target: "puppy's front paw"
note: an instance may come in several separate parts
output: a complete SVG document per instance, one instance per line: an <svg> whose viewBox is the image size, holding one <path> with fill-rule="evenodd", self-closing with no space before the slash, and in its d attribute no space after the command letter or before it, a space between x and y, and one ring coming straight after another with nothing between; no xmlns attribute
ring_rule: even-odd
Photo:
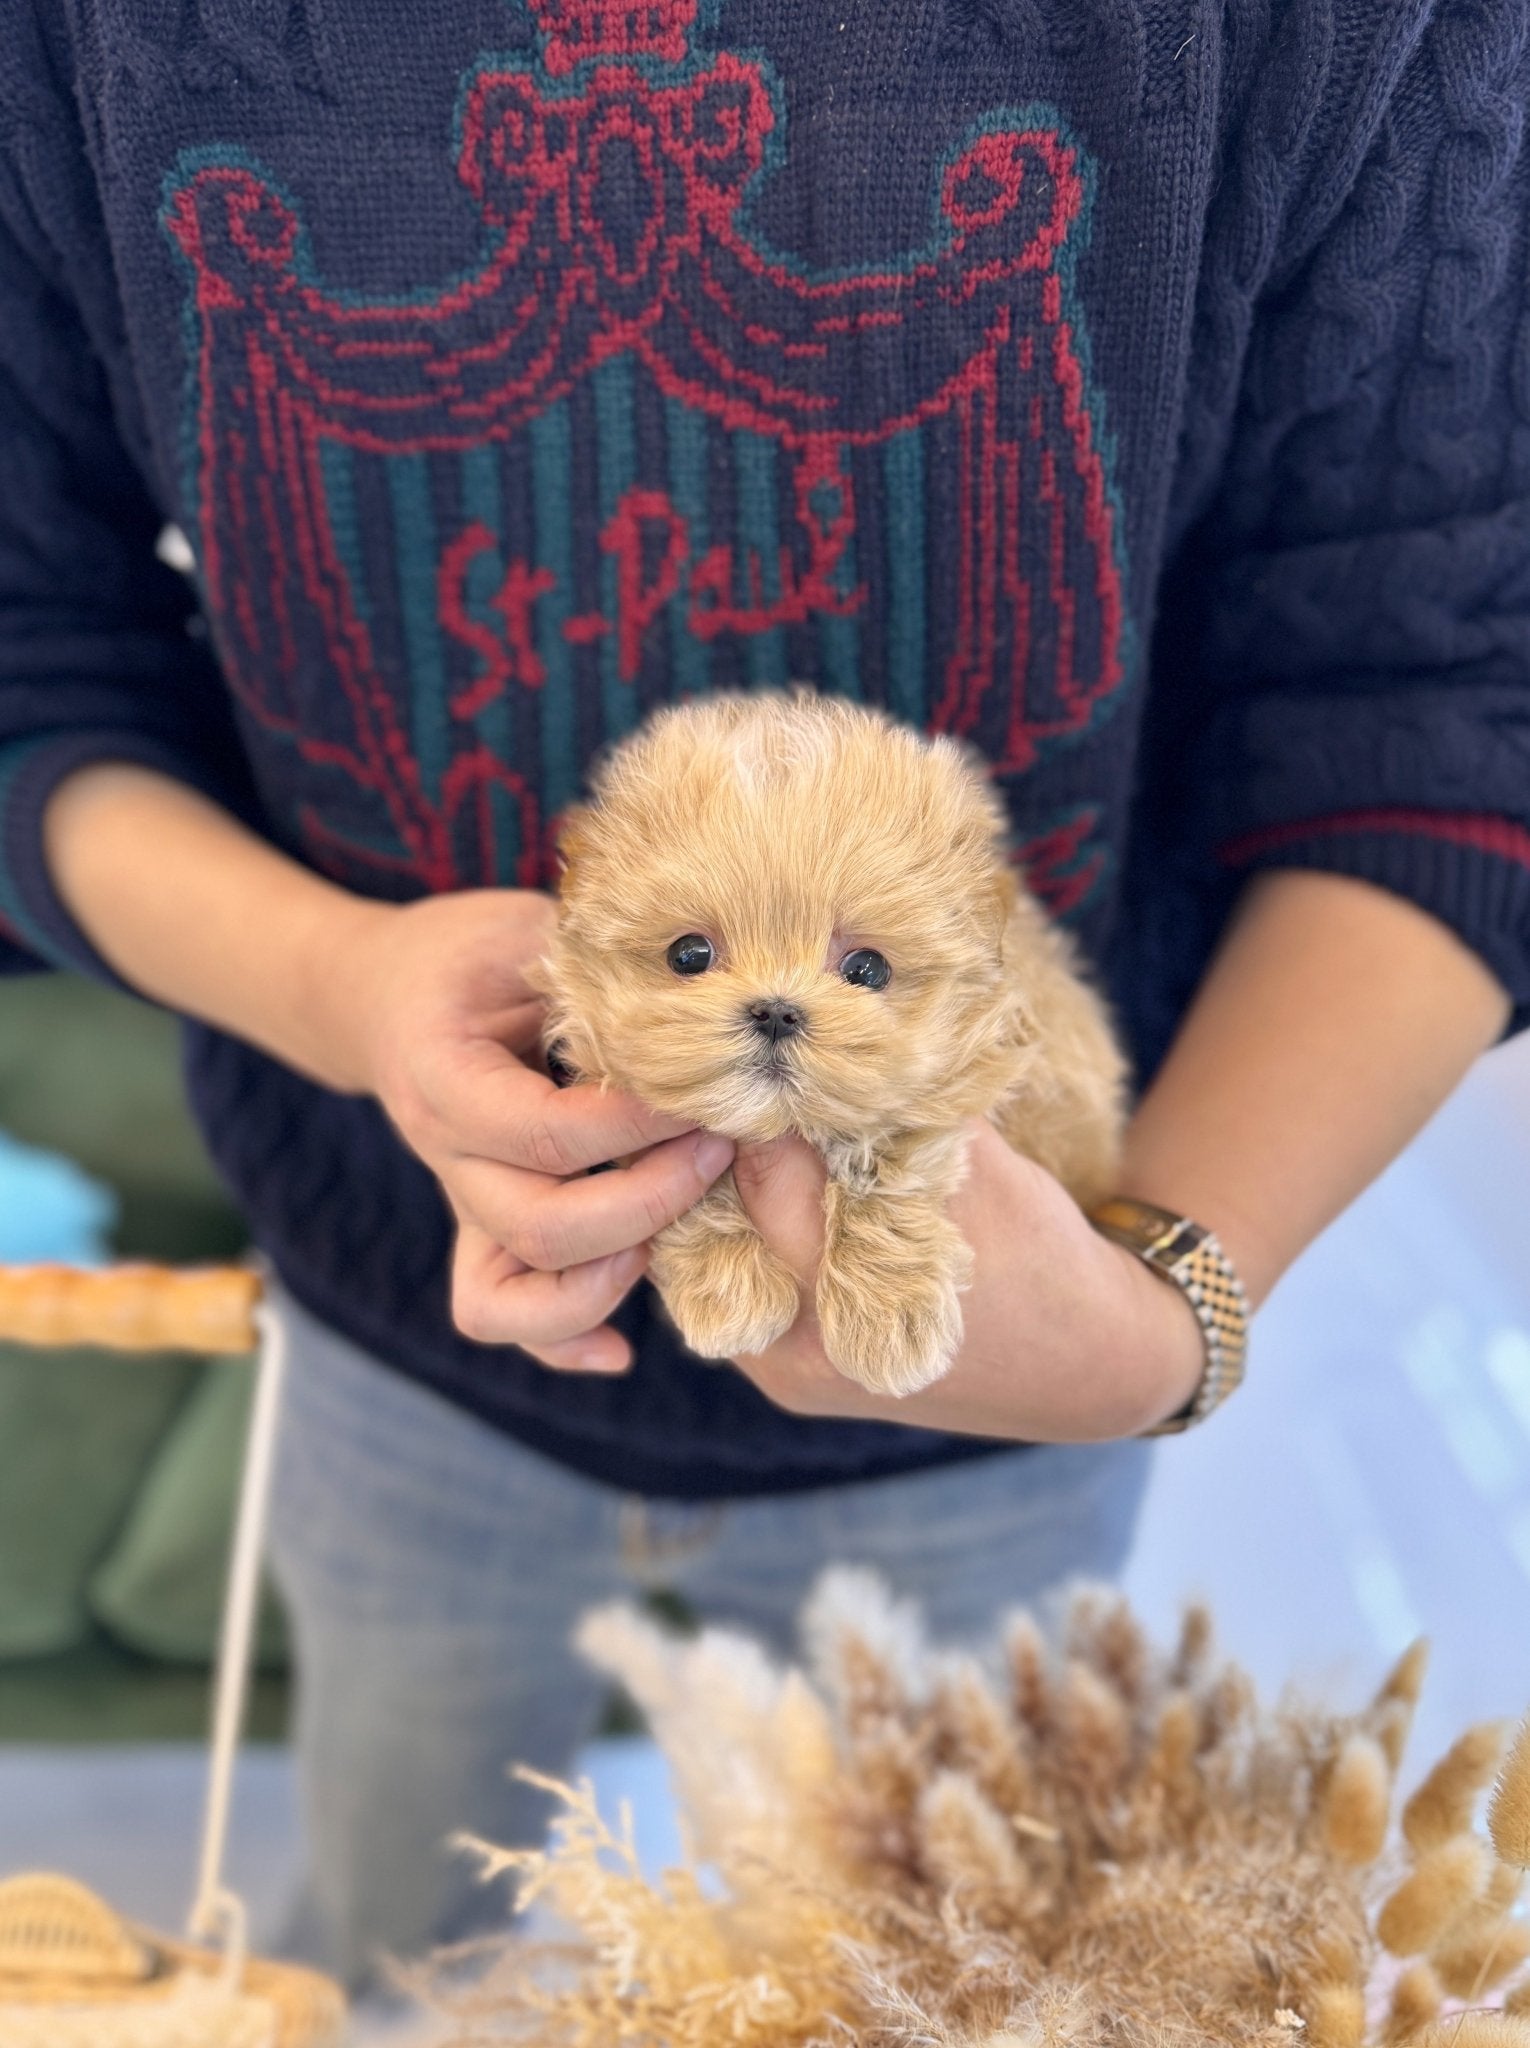
<svg viewBox="0 0 1530 2048"><path fill-rule="evenodd" d="M796 1281L753 1229L720 1232L686 1227L694 1213L655 1238L651 1275L686 1346L700 1357L722 1359L761 1353L789 1330L799 1313L800 1297Z"/></svg>
<svg viewBox="0 0 1530 2048"><path fill-rule="evenodd" d="M963 1325L956 1277L931 1272L900 1277L895 1297L842 1270L827 1265L819 1272L817 1311L825 1354L838 1371L874 1392L902 1396L914 1393L942 1377L961 1343Z"/></svg>

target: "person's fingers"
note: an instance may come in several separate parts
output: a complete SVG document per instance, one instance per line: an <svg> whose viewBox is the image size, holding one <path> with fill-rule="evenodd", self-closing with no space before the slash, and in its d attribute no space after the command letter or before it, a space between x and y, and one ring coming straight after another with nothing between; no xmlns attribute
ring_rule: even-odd
<svg viewBox="0 0 1530 2048"><path fill-rule="evenodd" d="M803 1139L787 1136L756 1145L740 1145L733 1163L734 1183L747 1214L768 1245L781 1258L800 1283L810 1287L815 1279L823 1248L823 1200L826 1170L821 1159Z"/></svg>
<svg viewBox="0 0 1530 2048"><path fill-rule="evenodd" d="M477 1343L516 1345L549 1364L587 1371L621 1371L630 1362L630 1346L606 1321L648 1264L646 1246L554 1274L528 1270L469 1222L460 1226L452 1273L452 1316L457 1329Z"/></svg>
<svg viewBox="0 0 1530 2048"><path fill-rule="evenodd" d="M561 1179L694 1130L694 1124L651 1111L632 1096L583 1084L560 1090L546 1074L486 1044L436 1080L431 1107L456 1156L484 1158Z"/></svg>
<svg viewBox="0 0 1530 2048"><path fill-rule="evenodd" d="M650 1148L629 1165L603 1174L560 1181L546 1175L477 1159L456 1161L446 1174L455 1206L527 1267L555 1273L644 1243L691 1208L732 1161L731 1141L704 1133L681 1137Z"/></svg>
<svg viewBox="0 0 1530 2048"><path fill-rule="evenodd" d="M598 1373L616 1376L626 1372L632 1367L632 1346L612 1327L604 1325L595 1330L563 1343L524 1348L542 1365L557 1371Z"/></svg>

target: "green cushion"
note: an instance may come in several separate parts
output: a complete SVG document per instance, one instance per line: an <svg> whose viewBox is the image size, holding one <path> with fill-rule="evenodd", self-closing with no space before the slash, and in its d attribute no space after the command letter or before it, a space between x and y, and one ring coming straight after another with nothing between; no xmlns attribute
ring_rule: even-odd
<svg viewBox="0 0 1530 2048"><path fill-rule="evenodd" d="M200 1662L210 1659L216 1643L254 1374L247 1361L222 1361L208 1366L152 1462L119 1537L91 1580L88 1598L93 1615L114 1638L142 1654L173 1661ZM280 1613L268 1589L262 1604L259 1657L264 1668L279 1668L285 1652Z"/></svg>
<svg viewBox="0 0 1530 2048"><path fill-rule="evenodd" d="M218 1185L181 1098L177 1022L147 1005L70 975L48 975L8 981L0 993L0 1126L22 1141L67 1155L114 1192L120 1212L112 1249L119 1256L195 1262L238 1254L248 1236ZM0 1347L0 1658L38 1657L79 1646L90 1632L88 1582L115 1545L161 1443L177 1422L204 1368L191 1357L122 1358L98 1351L37 1354ZM193 1549L216 1550L221 1539L203 1520L182 1537ZM150 1531L176 1521L144 1511ZM187 1640L182 1620L167 1624L171 1640ZM196 1655L204 1654L209 1629L198 1630ZM214 1485L233 1487L231 1471Z"/></svg>
<svg viewBox="0 0 1530 2048"><path fill-rule="evenodd" d="M165 1012L77 977L59 974L9 979L0 991L0 1126L24 1142L66 1155L113 1191L121 1211L112 1246L118 1256L174 1261L214 1260L237 1254L249 1240L243 1224L219 1185L182 1098L178 1023Z"/></svg>
<svg viewBox="0 0 1530 2048"><path fill-rule="evenodd" d="M39 1353L0 1345L0 1658L34 1657L80 1643L90 1630L85 1588L89 1575L113 1542L158 1443L183 1404L199 1370L197 1361L176 1357L107 1357L96 1351Z"/></svg>

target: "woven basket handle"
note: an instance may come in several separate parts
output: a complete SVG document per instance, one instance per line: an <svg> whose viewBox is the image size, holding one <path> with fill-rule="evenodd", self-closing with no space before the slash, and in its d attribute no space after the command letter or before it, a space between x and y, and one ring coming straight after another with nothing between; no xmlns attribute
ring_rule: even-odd
<svg viewBox="0 0 1530 2048"><path fill-rule="evenodd" d="M186 1350L207 1354L249 1354L259 1345L255 1311L263 1289L259 1273L245 1268L223 1267L184 1271L144 1264L85 1270L58 1265L0 1268L0 1339L40 1347L97 1346L124 1351Z"/></svg>

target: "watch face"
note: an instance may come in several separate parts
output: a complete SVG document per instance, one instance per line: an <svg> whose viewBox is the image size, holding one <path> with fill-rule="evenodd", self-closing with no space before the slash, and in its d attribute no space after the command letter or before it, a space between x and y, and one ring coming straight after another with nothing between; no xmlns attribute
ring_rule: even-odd
<svg viewBox="0 0 1530 2048"><path fill-rule="evenodd" d="M1094 1213L1094 1219L1140 1256L1153 1258L1155 1262L1170 1263L1194 1247L1201 1234L1195 1225L1169 1211L1125 1198L1115 1198L1100 1206Z"/></svg>
<svg viewBox="0 0 1530 2048"><path fill-rule="evenodd" d="M1242 1285L1213 1234L1190 1219L1129 1197L1114 1197L1091 1211L1091 1221L1107 1236L1128 1249L1183 1292L1200 1323L1206 1348L1206 1365L1201 1384L1187 1406L1144 1435L1163 1435L1179 1433L1210 1416L1242 1381L1247 1337L1248 1308Z"/></svg>

